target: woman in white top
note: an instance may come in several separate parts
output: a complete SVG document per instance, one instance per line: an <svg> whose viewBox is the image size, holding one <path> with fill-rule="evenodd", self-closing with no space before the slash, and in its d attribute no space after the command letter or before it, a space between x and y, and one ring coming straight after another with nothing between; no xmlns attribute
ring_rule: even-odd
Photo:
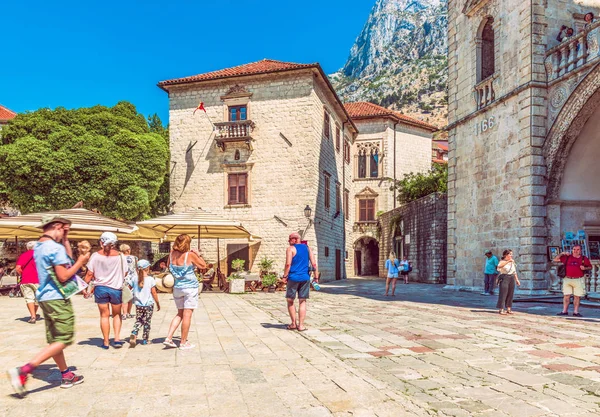
<svg viewBox="0 0 600 417"><path fill-rule="evenodd" d="M91 255L90 260L87 265L88 271L84 280L89 283L93 278L95 286L94 290L95 302L97 303L100 314L100 325L103 337L103 349L109 349L110 319L111 314L113 318L114 339L113 344L114 348L121 348L123 343L120 339L120 333L122 322L121 318L122 298L122 290L128 270L127 262L124 256L115 249L117 241L116 234L109 232L104 232L100 238L101 250Z"/></svg>
<svg viewBox="0 0 600 417"><path fill-rule="evenodd" d="M508 249L503 252L501 260L498 265L497 269L501 274L496 278L499 286L499 293L497 307L501 315L513 314L512 309L513 296L515 289L515 284L520 287L520 283L516 271L516 264L513 258L512 250Z"/></svg>

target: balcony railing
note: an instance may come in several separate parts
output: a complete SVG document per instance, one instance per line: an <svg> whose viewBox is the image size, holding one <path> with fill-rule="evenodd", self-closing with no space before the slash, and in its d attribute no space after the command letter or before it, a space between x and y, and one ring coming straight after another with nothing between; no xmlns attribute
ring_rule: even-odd
<svg viewBox="0 0 600 417"><path fill-rule="evenodd" d="M590 24L590 27L577 35L566 39L558 45L547 51L545 60L545 64L548 82L555 80L582 67L588 63L597 60L600 56L599 52L600 30L600 21Z"/></svg>
<svg viewBox="0 0 600 417"><path fill-rule="evenodd" d="M492 103L495 99L495 92L493 88L493 82L496 77L496 73L491 75L477 84L474 88L475 100L477 104L477 110L481 109Z"/></svg>
<svg viewBox="0 0 600 417"><path fill-rule="evenodd" d="M254 122L250 120L242 120L240 121L236 121L215 123L215 127L217 131L215 140L218 146L224 151L227 143L238 142L245 142L251 150L251 144L252 138L251 134L255 126Z"/></svg>

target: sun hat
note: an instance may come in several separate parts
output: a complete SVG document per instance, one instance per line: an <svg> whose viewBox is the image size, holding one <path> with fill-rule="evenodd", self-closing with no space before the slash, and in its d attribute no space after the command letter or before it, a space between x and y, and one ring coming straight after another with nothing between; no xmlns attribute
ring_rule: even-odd
<svg viewBox="0 0 600 417"><path fill-rule="evenodd" d="M172 274L166 274L162 279L162 284L165 288L169 289L173 287L174 286L175 280Z"/></svg>
<svg viewBox="0 0 600 417"><path fill-rule="evenodd" d="M52 223L60 223L68 225L72 225L72 221L58 215L46 215L42 217L41 222L37 227L39 228L43 228L48 225Z"/></svg>
<svg viewBox="0 0 600 417"><path fill-rule="evenodd" d="M114 233L110 232L105 232L101 234L100 241L102 245L103 246L111 244L115 245L118 240L117 236Z"/></svg>
<svg viewBox="0 0 600 417"><path fill-rule="evenodd" d="M137 266L140 269L145 269L149 267L150 267L150 262L144 259L138 261Z"/></svg>

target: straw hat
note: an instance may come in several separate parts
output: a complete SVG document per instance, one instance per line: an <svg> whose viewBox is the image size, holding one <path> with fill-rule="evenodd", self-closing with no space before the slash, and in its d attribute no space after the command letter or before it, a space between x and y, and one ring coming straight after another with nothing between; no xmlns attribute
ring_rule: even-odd
<svg viewBox="0 0 600 417"><path fill-rule="evenodd" d="M173 288L175 281L175 280L172 274L168 273L162 279L162 284L165 288L169 288L169 289Z"/></svg>

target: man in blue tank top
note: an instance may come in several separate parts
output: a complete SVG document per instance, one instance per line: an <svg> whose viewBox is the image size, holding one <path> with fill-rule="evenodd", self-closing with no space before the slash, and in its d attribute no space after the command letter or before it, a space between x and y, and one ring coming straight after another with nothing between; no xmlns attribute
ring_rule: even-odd
<svg viewBox="0 0 600 417"><path fill-rule="evenodd" d="M299 234L295 232L289 235L289 246L286 252L286 262L283 279L287 282L286 296L289 315L291 319L291 324L287 327L290 331L295 329L302 331L306 330L304 323L306 315L306 301L309 297L310 280L309 269L309 260L314 269L314 278L318 283L318 267L314 255L308 246L300 243L301 238ZM297 293L299 299L298 320L296 317L296 311L294 303Z"/></svg>

